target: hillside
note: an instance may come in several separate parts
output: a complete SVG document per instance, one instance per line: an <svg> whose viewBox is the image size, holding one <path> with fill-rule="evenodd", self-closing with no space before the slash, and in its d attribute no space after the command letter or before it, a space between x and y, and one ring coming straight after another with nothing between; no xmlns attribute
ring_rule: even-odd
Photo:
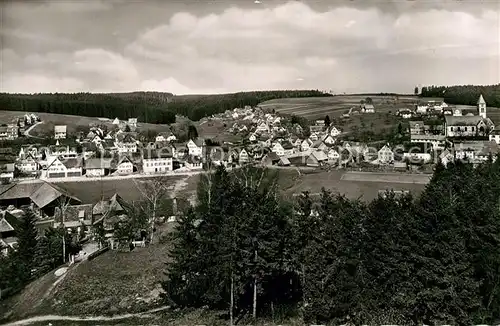
<svg viewBox="0 0 500 326"><path fill-rule="evenodd" d="M160 124L167 124L174 123L176 114L184 116L196 121L204 117L223 112L228 109L250 105L254 106L263 101L278 98L322 96L331 96L315 90L285 90L281 91L242 92L230 94L174 96L170 93L148 92L118 93L70 93L20 94L0 93L0 110L65 114L72 115L83 115L89 117L100 117L125 119L136 116L140 122Z"/></svg>

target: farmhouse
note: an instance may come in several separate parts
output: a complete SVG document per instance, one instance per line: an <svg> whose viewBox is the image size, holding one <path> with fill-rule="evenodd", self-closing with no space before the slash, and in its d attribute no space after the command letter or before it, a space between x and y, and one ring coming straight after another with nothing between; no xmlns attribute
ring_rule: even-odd
<svg viewBox="0 0 500 326"><path fill-rule="evenodd" d="M57 139L64 139L66 138L67 126L65 125L58 125L54 126L54 138Z"/></svg>
<svg viewBox="0 0 500 326"><path fill-rule="evenodd" d="M39 165L37 161L31 153L30 153L23 155L23 157L17 161L15 165L18 170L24 173L33 173L39 170Z"/></svg>
<svg viewBox="0 0 500 326"><path fill-rule="evenodd" d="M199 139L194 140L190 139L186 146L187 146L188 150L188 154L191 156L197 156L201 157L203 154L203 141Z"/></svg>
<svg viewBox="0 0 500 326"><path fill-rule="evenodd" d="M370 104L363 104L361 110L362 113L375 113L375 109L374 105Z"/></svg>
<svg viewBox="0 0 500 326"><path fill-rule="evenodd" d="M82 176L82 172L83 168L82 160L79 158L74 158L64 159L60 157L51 158L51 162L47 165L46 172L46 177L50 178L54 178L77 177Z"/></svg>
<svg viewBox="0 0 500 326"><path fill-rule="evenodd" d="M276 153L277 156L283 156L285 155L285 151L281 143L277 142L276 142L272 148L272 152Z"/></svg>
<svg viewBox="0 0 500 326"><path fill-rule="evenodd" d="M261 161L261 163L263 166L267 166L276 165L280 162L280 158L275 152L272 152L265 154Z"/></svg>
<svg viewBox="0 0 500 326"><path fill-rule="evenodd" d="M303 140L300 146L300 150L303 151L307 151L309 150L312 143L309 139L304 139L306 140Z"/></svg>
<svg viewBox="0 0 500 326"><path fill-rule="evenodd" d="M268 132L270 131L269 128L268 124L264 122L263 122L259 124L256 129L256 132L260 133L263 132Z"/></svg>
<svg viewBox="0 0 500 326"><path fill-rule="evenodd" d="M116 173L121 175L125 175L132 174L134 171L134 167L133 163L129 157L125 156L121 158L116 167Z"/></svg>
<svg viewBox="0 0 500 326"><path fill-rule="evenodd" d="M240 165L247 163L250 161L250 156L248 152L244 149L242 149L239 154L238 160Z"/></svg>
<svg viewBox="0 0 500 326"><path fill-rule="evenodd" d="M327 161L328 159L327 155L322 151L314 151L307 157L306 161L306 165L309 166L317 167L321 165Z"/></svg>
<svg viewBox="0 0 500 326"><path fill-rule="evenodd" d="M447 166L447 164L454 161L455 157L453 153L450 150L446 149L439 155L439 159L444 166Z"/></svg>
<svg viewBox="0 0 500 326"><path fill-rule="evenodd" d="M92 159L85 160L84 164L85 166L85 175L88 177L100 177L109 174L110 166L110 162L108 159L94 158L90 158Z"/></svg>

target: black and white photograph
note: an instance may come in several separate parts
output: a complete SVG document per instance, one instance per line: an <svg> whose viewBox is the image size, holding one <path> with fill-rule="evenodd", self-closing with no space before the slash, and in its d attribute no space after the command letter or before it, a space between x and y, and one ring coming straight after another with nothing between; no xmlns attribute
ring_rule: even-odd
<svg viewBox="0 0 500 326"><path fill-rule="evenodd" d="M164 325L174 326L449 325L500 325L500 26L500 0L0 0L0 324L5 326Z"/></svg>

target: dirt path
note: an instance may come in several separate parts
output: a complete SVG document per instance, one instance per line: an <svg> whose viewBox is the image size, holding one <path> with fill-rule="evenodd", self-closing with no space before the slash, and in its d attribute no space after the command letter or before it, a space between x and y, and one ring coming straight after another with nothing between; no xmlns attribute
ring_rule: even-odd
<svg viewBox="0 0 500 326"><path fill-rule="evenodd" d="M38 121L40 122L37 122L29 127L29 128L25 130L24 134L26 137L39 139L43 139L43 138L35 136L30 135L30 131L32 131L32 129L38 125L43 123L43 121Z"/></svg>
<svg viewBox="0 0 500 326"><path fill-rule="evenodd" d="M96 322L111 321L115 321L132 318L150 318L153 314L170 308L169 306L165 306L147 311L142 313L130 314L126 314L107 317L108 316L72 316L50 315L37 316L21 320L3 325L6 326L14 326L27 325L39 322L62 321L92 321Z"/></svg>

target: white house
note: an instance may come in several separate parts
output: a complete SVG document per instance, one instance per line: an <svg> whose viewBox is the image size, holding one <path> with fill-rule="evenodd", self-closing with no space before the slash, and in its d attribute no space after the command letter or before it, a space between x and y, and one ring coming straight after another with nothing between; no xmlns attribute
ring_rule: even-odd
<svg viewBox="0 0 500 326"><path fill-rule="evenodd" d="M375 110L374 105L370 104L364 104L362 107L361 112L364 113L375 113Z"/></svg>
<svg viewBox="0 0 500 326"><path fill-rule="evenodd" d="M378 152L378 159L379 163L383 164L387 164L393 162L394 160L394 154L392 150L386 145L384 145Z"/></svg>
<svg viewBox="0 0 500 326"><path fill-rule="evenodd" d="M173 170L173 162L171 153L166 153L162 151L148 150L144 150L142 153L143 166L143 170L145 174L151 174L168 172Z"/></svg>
<svg viewBox="0 0 500 326"><path fill-rule="evenodd" d="M66 138L67 126L65 125L58 125L54 126L54 138L57 139L64 139Z"/></svg>
<svg viewBox="0 0 500 326"><path fill-rule="evenodd" d="M328 150L327 154L328 160L333 161L338 161L340 157L340 154L334 149L332 148Z"/></svg>
<svg viewBox="0 0 500 326"><path fill-rule="evenodd" d="M242 149L239 154L239 164L241 165L245 163L249 162L250 158L249 154L248 153L245 149Z"/></svg>
<svg viewBox="0 0 500 326"><path fill-rule="evenodd" d="M187 146L188 150L188 154L191 156L196 156L201 157L203 154L203 142L200 140L192 141L194 140L190 139L186 146Z"/></svg>
<svg viewBox="0 0 500 326"><path fill-rule="evenodd" d="M310 140L313 142L318 140L319 138L317 133L313 132L309 137L309 141Z"/></svg>
<svg viewBox="0 0 500 326"><path fill-rule="evenodd" d="M309 150L312 143L312 141L311 143L308 139L304 139L306 140L303 140L300 146L300 150L303 151L307 151Z"/></svg>
<svg viewBox="0 0 500 326"><path fill-rule="evenodd" d="M82 160L77 158L64 159L59 157L55 157L50 160L47 166L46 176L49 178L58 178L73 177L77 177L82 176Z"/></svg>
<svg viewBox="0 0 500 326"><path fill-rule="evenodd" d="M113 120L112 124L115 125L119 125L120 123L120 121L117 117Z"/></svg>
<svg viewBox="0 0 500 326"><path fill-rule="evenodd" d="M281 143L277 142L273 145L272 150L272 152L274 152L279 156L283 156L285 155L285 151Z"/></svg>
<svg viewBox="0 0 500 326"><path fill-rule="evenodd" d="M492 130L489 135L489 141L494 141L498 144L500 144L500 130L497 126L497 129Z"/></svg>
<svg viewBox="0 0 500 326"><path fill-rule="evenodd" d="M127 124L132 128L136 128L137 126L137 120L139 119L135 118L129 118Z"/></svg>
<svg viewBox="0 0 500 326"><path fill-rule="evenodd" d="M33 173L39 170L39 165L37 161L34 156L30 153L26 154L22 157L22 158L17 161L15 165L19 171L23 172L24 173Z"/></svg>
<svg viewBox="0 0 500 326"><path fill-rule="evenodd" d="M447 149L445 149L439 156L439 158L441 162L444 166L447 166L447 164L454 161L454 156L452 152Z"/></svg>
<svg viewBox="0 0 500 326"><path fill-rule="evenodd" d="M259 124L256 129L256 132L269 132L269 125L268 127L267 123L263 122Z"/></svg>
<svg viewBox="0 0 500 326"><path fill-rule="evenodd" d="M252 133L251 135L250 133L249 140L251 142L253 142L257 140L257 138L255 134L256 133Z"/></svg>
<svg viewBox="0 0 500 326"><path fill-rule="evenodd" d="M422 161L425 163L429 163L431 160L431 154L429 153L409 152L406 152L404 153L403 154L403 158L410 160L410 162L415 161Z"/></svg>
<svg viewBox="0 0 500 326"><path fill-rule="evenodd" d="M335 143L335 139L330 135L332 134L326 134L324 137L323 135L322 142L328 145L333 145Z"/></svg>
<svg viewBox="0 0 500 326"><path fill-rule="evenodd" d="M332 137L336 137L341 134L341 131L334 126L332 124L329 128L329 130L328 134Z"/></svg>
<svg viewBox="0 0 500 326"><path fill-rule="evenodd" d="M427 111L429 107L426 105L417 105L416 108L416 112L418 113L425 114Z"/></svg>
<svg viewBox="0 0 500 326"><path fill-rule="evenodd" d="M171 132L162 132L158 134L155 139L156 142L171 142L177 140L176 136Z"/></svg>
<svg viewBox="0 0 500 326"><path fill-rule="evenodd" d="M116 168L118 174L125 175L132 174L133 172L133 164L131 160L127 157L126 156L122 158L121 159L118 163L117 167Z"/></svg>

